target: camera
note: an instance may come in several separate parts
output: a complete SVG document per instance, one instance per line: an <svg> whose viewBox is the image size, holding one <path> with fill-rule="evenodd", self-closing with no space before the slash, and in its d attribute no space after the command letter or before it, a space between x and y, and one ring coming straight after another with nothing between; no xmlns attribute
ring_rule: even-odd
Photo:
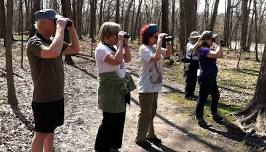
<svg viewBox="0 0 266 152"><path fill-rule="evenodd" d="M220 40L221 46L224 47L225 47L224 41L221 39ZM215 38L212 38L212 41L215 42Z"/></svg>
<svg viewBox="0 0 266 152"><path fill-rule="evenodd" d="M126 39L128 39L130 36L130 34L127 33L122 36Z"/></svg>
<svg viewBox="0 0 266 152"><path fill-rule="evenodd" d="M169 35L165 35L163 38L163 42L164 41L168 42L173 40L173 37Z"/></svg>

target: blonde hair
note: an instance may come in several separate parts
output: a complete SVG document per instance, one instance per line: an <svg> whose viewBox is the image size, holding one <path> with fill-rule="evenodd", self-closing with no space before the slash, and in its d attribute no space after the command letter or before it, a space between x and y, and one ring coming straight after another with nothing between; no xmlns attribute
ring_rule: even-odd
<svg viewBox="0 0 266 152"><path fill-rule="evenodd" d="M104 22L101 26L99 32L99 38L101 42L106 42L109 37L113 35L117 35L121 29L121 26L118 24L114 22Z"/></svg>

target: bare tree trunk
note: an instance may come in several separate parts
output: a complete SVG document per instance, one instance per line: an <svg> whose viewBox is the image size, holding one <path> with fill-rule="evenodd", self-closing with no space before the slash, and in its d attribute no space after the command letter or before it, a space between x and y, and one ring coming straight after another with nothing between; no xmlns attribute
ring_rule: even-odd
<svg viewBox="0 0 266 152"><path fill-rule="evenodd" d="M129 18L130 10L132 6L134 0L131 0L127 8L124 22L124 29L123 27L124 31L128 31L129 22Z"/></svg>
<svg viewBox="0 0 266 152"><path fill-rule="evenodd" d="M240 49L240 53L239 58L237 64L237 68L239 68L239 66L242 54L242 51L246 51L247 33L247 29L248 19L249 13L248 15L247 4L247 0L243 0L245 1L242 1L241 8L241 34Z"/></svg>
<svg viewBox="0 0 266 152"><path fill-rule="evenodd" d="M25 20L26 18L25 23L26 21L25 26L26 24L25 28L26 26L26 31L30 31L30 26L31 28L30 22L31 24L30 19L30 7L31 1L29 0L24 0L26 13L26 17Z"/></svg>
<svg viewBox="0 0 266 152"><path fill-rule="evenodd" d="M77 22L76 27L77 33L79 37L79 39L82 39L82 12L83 4L83 0L77 0L76 3L77 8L76 9L77 13L76 16Z"/></svg>
<svg viewBox="0 0 266 152"><path fill-rule="evenodd" d="M134 39L136 39L136 35L137 31L140 31L136 29L138 28L136 27L140 27L138 26L139 22L138 24L140 12L142 3L143 0L139 0L139 4L138 9L136 15L135 24L133 32L132 39L136 40Z"/></svg>
<svg viewBox="0 0 266 152"><path fill-rule="evenodd" d="M96 19L96 15L97 5L97 0L90 0L90 8L91 6L90 11L91 16L90 21L91 19L90 26L90 38L94 39L95 37L96 21L95 23Z"/></svg>
<svg viewBox="0 0 266 152"><path fill-rule="evenodd" d="M209 29L211 31L213 31L216 19L217 13L219 2L219 0L215 0L215 2L214 9L212 14L211 21Z"/></svg>
<svg viewBox="0 0 266 152"><path fill-rule="evenodd" d="M134 25L135 11L136 7L135 4L135 0L132 2L134 2L133 5L133 12L132 16L131 29L131 33L132 37L131 38L131 42L133 42L133 36L135 31L134 30Z"/></svg>
<svg viewBox="0 0 266 152"><path fill-rule="evenodd" d="M231 0L227 0L227 6L225 16L224 32L224 43L227 48L230 44L231 43L230 40L231 26L230 28L231 16Z"/></svg>
<svg viewBox="0 0 266 152"><path fill-rule="evenodd" d="M5 22L5 11L4 0L0 0L0 22L1 20L0 25L0 38L5 38L5 25L6 27Z"/></svg>
<svg viewBox="0 0 266 152"><path fill-rule="evenodd" d="M61 0L62 10L63 16L69 18L71 18L71 1L69 0ZM72 55L65 55L65 62L70 65L74 65L75 64L71 56ZM68 33L65 33L64 38L64 40L68 43L70 43L70 38ZM75 21L73 19L73 21L75 25Z"/></svg>
<svg viewBox="0 0 266 152"><path fill-rule="evenodd" d="M197 7L196 9L197 4L197 0L180 0L180 24L181 26L179 38L180 40L180 49L182 52L182 56L186 55L185 54L185 49L186 43L190 33L194 30L196 29L196 13Z"/></svg>
<svg viewBox="0 0 266 152"><path fill-rule="evenodd" d="M175 0L172 0L172 14L171 19L172 17L171 21L172 20L171 35L175 35Z"/></svg>
<svg viewBox="0 0 266 152"><path fill-rule="evenodd" d="M19 11L20 9L19 14L19 20L20 28L21 42L21 68L24 69L23 64L23 55L24 49L23 51L24 46L23 48L23 40L24 42L23 38L24 40L23 35L24 35L23 28L23 1L22 0L18 1L20 2L19 7Z"/></svg>
<svg viewBox="0 0 266 152"><path fill-rule="evenodd" d="M204 11L203 20L202 31L205 31L206 30L208 25L209 25L209 9L210 1L209 0L205 0L205 4Z"/></svg>
<svg viewBox="0 0 266 152"><path fill-rule="evenodd" d="M259 74L255 91L253 98L248 107L246 107L244 111L241 111L245 118L241 119L242 124L247 124L254 123L256 124L255 127L258 133L265 133L266 127L266 87L266 53L265 48L266 50L265 46L264 49L261 66L260 70L260 74Z"/></svg>
<svg viewBox="0 0 266 152"><path fill-rule="evenodd" d="M18 103L16 96L15 88L13 74L12 56L12 27L13 9L13 0L9 0L7 1L6 22L6 34L5 39L6 57L6 66L7 78L8 96L8 103L10 103L12 105L17 105L17 101Z"/></svg>
<svg viewBox="0 0 266 152"><path fill-rule="evenodd" d="M78 0L73 0L72 3L72 19L74 23L75 26L77 26L77 6L76 1Z"/></svg>
<svg viewBox="0 0 266 152"><path fill-rule="evenodd" d="M247 8L247 0L243 0L241 6L241 26L242 26L241 30L241 34L240 49L241 47L240 51L246 51L247 34L248 24L248 20L249 14Z"/></svg>
<svg viewBox="0 0 266 152"><path fill-rule="evenodd" d="M116 9L115 22L118 23L119 23L120 19L120 11L119 7L120 3L120 0L116 0Z"/></svg>
<svg viewBox="0 0 266 152"><path fill-rule="evenodd" d="M255 13L255 12L254 8L253 10L252 17L251 18L251 22L249 27L248 36L247 45L247 49L250 53L250 49L252 40L253 26Z"/></svg>
<svg viewBox="0 0 266 152"><path fill-rule="evenodd" d="M95 21L96 21L96 16L97 4L97 0L91 0L92 3L90 4L91 8L91 16L90 31L90 35L92 46L91 52L91 56L93 56L93 46L96 41L95 40L96 23L97 22L92 22Z"/></svg>
<svg viewBox="0 0 266 152"><path fill-rule="evenodd" d="M256 53L256 61L260 61L258 57L258 43L262 42L261 41L262 34L263 32L261 30L263 21L265 14L266 8L264 5L263 7L264 1L260 1L260 5L259 3L260 8L259 11L260 9L259 13L260 11L260 16L258 25L257 38L255 42L255 46L256 50L255 49Z"/></svg>
<svg viewBox="0 0 266 152"><path fill-rule="evenodd" d="M99 17L99 21L98 26L100 27L102 25L103 11L103 4L104 0L101 0L100 4Z"/></svg>
<svg viewBox="0 0 266 152"><path fill-rule="evenodd" d="M179 37L180 49L182 54L180 54L183 58L185 55L186 39L186 26L184 25L186 25L185 21L186 23L185 16L185 6L184 1L186 0L180 0L180 32Z"/></svg>
<svg viewBox="0 0 266 152"><path fill-rule="evenodd" d="M30 36L28 37L31 37L35 34L36 30L34 26L35 19L34 18L34 13L39 10L40 10L40 6L41 0L34 0L32 1L33 5L32 3L33 8L31 10L31 17L32 15L31 20L31 27L32 27L30 32Z"/></svg>
<svg viewBox="0 0 266 152"><path fill-rule="evenodd" d="M162 3L162 9L161 7L162 11L162 23L161 21L162 25L161 23L162 32L165 33L169 33L169 29L168 26L169 28L168 13L169 12L168 9L169 4L168 0L163 0Z"/></svg>

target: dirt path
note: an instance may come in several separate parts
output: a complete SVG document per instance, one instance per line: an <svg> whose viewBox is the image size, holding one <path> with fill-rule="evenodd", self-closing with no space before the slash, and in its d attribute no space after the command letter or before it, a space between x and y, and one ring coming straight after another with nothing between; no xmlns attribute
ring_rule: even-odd
<svg viewBox="0 0 266 152"><path fill-rule="evenodd" d="M132 100L131 105L127 107L127 111L122 151L125 152L136 152L149 151L153 152L197 151L247 151L246 146L241 143L238 139L228 135L230 134L238 136L240 134L235 134L226 126L221 125L217 128L213 128L209 130L199 128L196 124L192 113L182 113L186 109L181 109L167 98L168 94L173 91L178 92L182 91L182 85L176 85L175 89L165 83L163 91L159 96L158 105L158 112L154 121L157 134L163 141L162 145L158 146L153 145L153 148L145 150L135 144L134 140L136 133L136 126L139 112L138 99L138 94L136 90L132 93ZM65 122L63 126L59 127L56 131L55 147L54 152L92 152L98 127L102 118L101 113L97 106L96 86L97 86L95 63L86 55L83 56L75 57L76 66L65 65L66 84L65 87ZM24 62L25 70L20 69L20 52L14 52L14 62L15 82L19 106L13 107L7 104L5 74L4 70L5 64L4 56L0 57L0 124L0 152L26 152L30 151L30 145L33 134L33 121L31 109L32 87L32 83L27 58ZM128 67L135 75L138 71L138 67L135 62ZM138 78L134 76L135 81Z"/></svg>

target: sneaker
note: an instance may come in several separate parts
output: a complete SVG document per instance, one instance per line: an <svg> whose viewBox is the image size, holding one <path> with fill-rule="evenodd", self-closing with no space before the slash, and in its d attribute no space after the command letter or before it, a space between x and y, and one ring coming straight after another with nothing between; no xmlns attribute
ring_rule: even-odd
<svg viewBox="0 0 266 152"><path fill-rule="evenodd" d="M152 147L151 146L151 145L148 141L144 141L140 142L136 141L135 143L141 147L145 149L148 148Z"/></svg>
<svg viewBox="0 0 266 152"><path fill-rule="evenodd" d="M218 122L223 120L223 116L222 118L219 114L213 114L212 116L213 120Z"/></svg>
<svg viewBox="0 0 266 152"><path fill-rule="evenodd" d="M156 137L152 138L146 138L147 140L155 144L161 144L162 142L162 140Z"/></svg>
<svg viewBox="0 0 266 152"><path fill-rule="evenodd" d="M201 119L197 119L197 122L200 127L204 128L208 128L212 126L212 125L207 123L203 118L199 118Z"/></svg>

